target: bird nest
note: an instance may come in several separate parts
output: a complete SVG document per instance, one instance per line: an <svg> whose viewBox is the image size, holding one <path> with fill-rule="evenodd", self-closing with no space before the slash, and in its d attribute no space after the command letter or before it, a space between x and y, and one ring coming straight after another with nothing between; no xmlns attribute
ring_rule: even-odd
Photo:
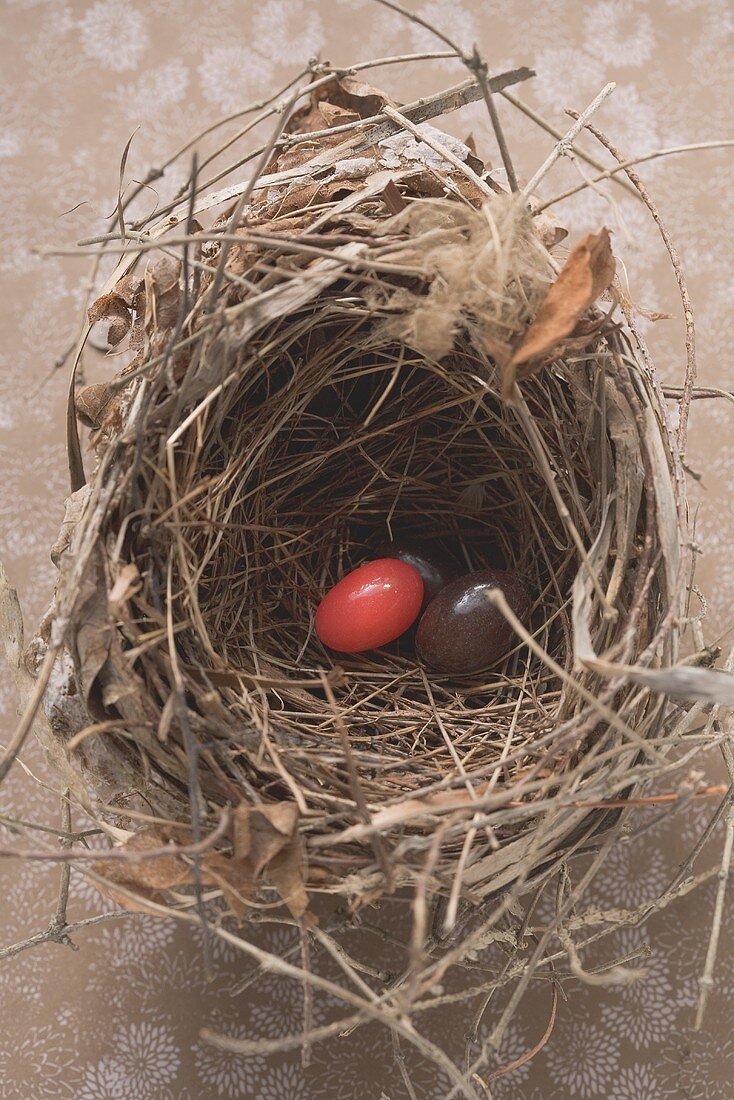
<svg viewBox="0 0 734 1100"><path fill-rule="evenodd" d="M107 236L124 254L88 317L110 321L109 344L132 351L115 380L77 393L76 414L90 427L94 471L87 479L73 419L69 450L74 491L55 556L61 570L56 603L42 633L40 685L55 683L47 707L55 733L74 765L67 782L118 845L92 872L124 904L188 913L185 897L217 894L247 934L248 919L277 904L304 928L317 928L322 894L342 897L349 932L381 897L412 896L412 934L404 972L385 1001L385 1021L398 1028L447 971L497 940L514 944L514 969L504 958L496 984L527 979L579 895L561 890L555 916L531 952L522 938L530 907L578 854L605 851L626 799L668 769L686 708L669 697L721 700L721 674L679 662L689 577L683 469L660 384L616 280L609 235L602 227L558 258L565 231L528 195L486 168L472 149L425 123L485 93L487 99L530 74L523 70L488 80L479 69L477 79L404 108L352 76L316 75L303 108L287 110L248 183L201 196L195 166L172 218ZM405 535L429 541L465 571L499 566L527 579L533 608L521 622L499 593L495 606L511 625L515 644L499 667L465 676L435 674L420 663L410 637L375 652L346 657L324 649L312 626L322 594L385 539ZM205 229L208 210L226 210Z"/></svg>

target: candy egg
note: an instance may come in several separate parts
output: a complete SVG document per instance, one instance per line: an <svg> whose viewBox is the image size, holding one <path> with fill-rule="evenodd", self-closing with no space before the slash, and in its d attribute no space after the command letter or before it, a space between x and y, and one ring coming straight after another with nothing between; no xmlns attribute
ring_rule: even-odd
<svg viewBox="0 0 734 1100"><path fill-rule="evenodd" d="M339 652L356 653L380 647L396 639L410 627L420 612L424 595L423 581L417 569L402 560L386 557L363 564L342 578L323 598L316 612L315 621L316 634L324 645Z"/></svg>
<svg viewBox="0 0 734 1100"><path fill-rule="evenodd" d="M421 576L424 586L424 608L446 584L457 576L459 571L455 564L445 555L417 540L399 538L399 539L387 541L379 545L376 552L382 557L395 558L408 564L415 568Z"/></svg>
<svg viewBox="0 0 734 1100"><path fill-rule="evenodd" d="M500 612L487 598L487 592L500 588L513 613L521 620L527 616L531 600L526 580L516 573L491 569L468 573L447 584L428 606L420 621L416 636L416 648L420 659L436 671L463 675L491 668L518 642L517 636Z"/></svg>

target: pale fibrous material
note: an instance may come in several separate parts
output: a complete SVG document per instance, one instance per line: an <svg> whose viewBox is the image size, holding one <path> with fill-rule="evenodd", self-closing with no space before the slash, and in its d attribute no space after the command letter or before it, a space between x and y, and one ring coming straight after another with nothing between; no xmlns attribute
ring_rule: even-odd
<svg viewBox="0 0 734 1100"><path fill-rule="evenodd" d="M292 959L267 958L248 941L248 921L276 913L341 961L345 1028L376 1018L450 1074L454 1095L471 1096L492 1055L489 1047L468 1057L466 1075L420 1034L421 1007L440 999L444 977L462 966L475 1028L491 997L495 1043L534 976L553 980L560 958L583 980L583 942L625 920L640 921L671 897L614 916L584 909L584 891L619 834L627 810L662 776L678 802L706 793L688 762L698 744L718 736L720 706L734 702L731 676L714 669L692 606L690 544L681 453L693 378L692 335L676 437L657 374L617 286L610 236L603 226L569 250L562 224L494 169L428 121L484 96L495 119L504 89L530 78L528 69L492 77L466 57L473 75L449 91L401 107L354 75L317 67L291 97L264 111L280 121L269 143L217 191L203 191L196 162L180 198L153 220L129 225L121 204L117 229L85 248L120 251L118 266L91 307L88 324L108 320L110 344L130 352L115 379L76 393L76 414L92 435L86 451L70 416L71 497L55 555L60 575L54 605L24 659L10 646L27 709L7 756L16 754L34 718L74 799L108 834L111 852L84 868L119 904L206 922L264 965L307 985L322 980ZM527 578L534 605L521 624L499 594L496 604L516 631L517 645L501 667L461 679L433 675L420 665L409 641L357 657L330 655L313 634L313 614L323 593L382 540L403 532L430 541L465 569L509 567ZM404 969L380 982L359 967L359 934L364 914L399 901L406 912ZM5 584L6 635L18 638L16 608ZM681 631L692 620L695 654L682 658ZM220 1045L252 1052L268 1046L219 1036ZM635 973L620 965L595 981L624 981ZM322 915L335 896L343 902L338 921ZM552 917L533 916L544 898L552 900ZM307 1019L301 1040L319 1040ZM670 897L690 887L684 875Z"/></svg>

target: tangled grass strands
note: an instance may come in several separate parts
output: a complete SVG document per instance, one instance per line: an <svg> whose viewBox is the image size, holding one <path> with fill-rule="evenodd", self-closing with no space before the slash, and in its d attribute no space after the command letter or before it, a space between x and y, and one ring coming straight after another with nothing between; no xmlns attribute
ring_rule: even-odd
<svg viewBox="0 0 734 1100"><path fill-rule="evenodd" d="M405 107L355 78L357 71L416 58L387 58L342 70L315 65L250 110L250 120L193 158L186 185L172 203L130 225L130 194L120 193L121 227L83 241L81 252L120 257L79 340L77 362L93 322L109 320L116 349L128 340L129 360L114 379L76 394L75 410L91 430L88 484L74 414L68 432L73 494L55 556L61 568L55 606L25 656L19 609L7 581L0 584L5 644L28 706L0 767L9 768L34 722L76 803L107 833L114 858L58 853L124 905L199 923L249 956L256 968L238 992L272 971L304 986L304 1028L279 1041L208 1036L223 1049L255 1052L311 1045L376 1019L393 1031L396 1061L408 1094L407 1044L449 1074L451 1095L473 1097L505 1069L489 1062L530 983L551 983L550 1035L559 985L627 980L632 959L592 968L583 953L623 922L639 923L716 872L696 869L700 846L662 895L631 910L581 908L619 837L630 805L671 811L717 793L691 771L696 752L720 746L722 708L734 702L731 676L712 668L696 622L696 659L681 660L682 633L690 624L691 569L682 456L687 405L696 394L694 348L684 280L676 266L689 327L689 367L680 395L682 432L675 438L656 371L614 276L608 234L589 235L564 262L554 250L564 233L534 197L505 190L468 147L427 124L438 116L484 98L495 124L494 96L531 76L524 68L489 78L481 57L456 53L473 77ZM416 659L410 636L373 653L336 657L313 634L313 612L324 592L386 538L406 534L432 541L461 571L503 566L526 576L534 597L529 619L521 622L500 596L495 603L518 639L500 666L464 678L429 674ZM466 1048L463 1072L419 1030L426 1011L456 1002L472 1010L475 1038L492 1009L489 1041ZM299 943L281 958L253 945L247 934L268 921L292 924ZM554 148L537 178L576 145L604 91ZM319 989L339 998L341 1019L315 1027L310 1005ZM570 269L581 273L591 287L572 301L561 293ZM392 971L369 960L376 941L401 953ZM270 121L270 138L253 151L241 145L254 126ZM327 981L314 969L316 957L329 957L344 983ZM534 914L545 896L556 899L553 918L540 923ZM232 162L202 182L203 170L229 151ZM649 783L664 778L666 795L649 794ZM437 989L461 973L463 989ZM671 245L651 199L639 192ZM193 138L165 166L199 146Z"/></svg>

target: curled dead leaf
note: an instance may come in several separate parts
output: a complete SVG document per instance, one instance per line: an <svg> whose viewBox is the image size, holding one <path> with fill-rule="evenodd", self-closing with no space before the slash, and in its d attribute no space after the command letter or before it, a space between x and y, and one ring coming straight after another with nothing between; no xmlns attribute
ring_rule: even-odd
<svg viewBox="0 0 734 1100"><path fill-rule="evenodd" d="M167 332L175 326L178 320L182 294L180 284L181 262L167 255L163 255L149 262L145 272L145 329L152 336L158 331L164 333L167 340Z"/></svg>
<svg viewBox="0 0 734 1100"><path fill-rule="evenodd" d="M135 853L142 853L163 847L168 843L170 837L153 828L147 828L133 835L120 849L130 854L130 860L99 860L92 863L90 869L106 880L105 884L91 880L98 889L122 907L133 912L149 912L144 901L165 902L165 892L190 880L191 868L182 857L173 853L135 862ZM136 895L136 901L115 889L115 884Z"/></svg>
<svg viewBox="0 0 734 1100"><path fill-rule="evenodd" d="M304 855L298 828L299 813L296 804L282 802L255 806L241 805L235 808L233 816L233 838L234 854L231 863L235 865L231 872L236 874L244 896L252 897L261 878L267 879L275 888L293 915L301 916L309 905L304 883Z"/></svg>
<svg viewBox="0 0 734 1100"><path fill-rule="evenodd" d="M510 397L514 381L529 376L540 366L540 360L558 348L562 341L572 333L583 314L610 285L615 275L615 262L611 247L609 231L604 227L599 233L587 235L573 250L553 285L548 292L519 346L503 370L503 392L505 397Z"/></svg>
<svg viewBox="0 0 734 1100"><path fill-rule="evenodd" d="M131 311L126 299L116 290L98 298L90 307L88 311L88 321L92 324L102 320L108 320L110 324L107 336L108 344L112 347L117 346L130 330L131 322Z"/></svg>
<svg viewBox="0 0 734 1100"><path fill-rule="evenodd" d="M91 492L91 487L87 484L70 495L65 502L65 512L63 521L56 540L51 549L50 555L53 563L58 567L62 555L69 548L76 526L83 514Z"/></svg>
<svg viewBox="0 0 734 1100"><path fill-rule="evenodd" d="M87 426L94 428L99 427L104 417L105 411L112 397L109 387L106 383L97 383L86 386L75 394L74 403L77 416L80 421Z"/></svg>
<svg viewBox="0 0 734 1100"><path fill-rule="evenodd" d="M252 806L242 803L234 809L232 820L233 855L216 852L208 853L200 862L204 882L219 887L232 912L240 919L255 899L261 883L266 880L276 889L292 914L297 917L303 916L308 906L308 897L305 889L304 858L298 827L298 809L293 803L277 803Z"/></svg>

